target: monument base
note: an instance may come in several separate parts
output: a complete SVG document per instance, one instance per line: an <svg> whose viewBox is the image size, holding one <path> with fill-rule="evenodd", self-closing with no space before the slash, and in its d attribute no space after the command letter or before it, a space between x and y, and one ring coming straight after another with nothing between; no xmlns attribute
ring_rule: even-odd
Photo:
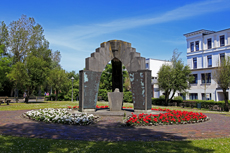
<svg viewBox="0 0 230 153"><path fill-rule="evenodd" d="M134 110L134 113L151 113L152 112L151 108L150 110Z"/></svg>
<svg viewBox="0 0 230 153"><path fill-rule="evenodd" d="M82 112L95 112L97 110L93 109L82 109L78 111Z"/></svg>

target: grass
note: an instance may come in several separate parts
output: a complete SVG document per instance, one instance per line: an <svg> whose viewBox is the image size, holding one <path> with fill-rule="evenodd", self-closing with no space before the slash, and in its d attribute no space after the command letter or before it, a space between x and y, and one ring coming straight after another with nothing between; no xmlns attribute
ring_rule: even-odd
<svg viewBox="0 0 230 153"><path fill-rule="evenodd" d="M0 152L51 152L83 152L87 153L92 152L94 153L99 152L107 152L105 153L114 152L122 152L126 153L131 152L176 152L180 153L187 152L226 152L230 152L230 138L207 139L203 140L174 141L152 141L148 142L138 141L132 141L110 142L79 141L77 140L63 140L41 139L33 138L19 137L0 135ZM32 103L27 104L23 103L10 103L10 105L2 104L0 107L0 111L15 110L27 110L49 108L67 108L67 106L72 106L79 105L79 102L63 101L44 101L46 102ZM230 112L224 112L201 110L194 108L192 109L188 108L174 107L170 106L166 107L158 106L152 106L158 108L165 108L177 110L194 111L194 112L211 113L225 114L230 116ZM100 106L104 105L108 105L108 102L99 102L96 104ZM133 107L133 104L129 103L124 103L124 107Z"/></svg>
<svg viewBox="0 0 230 153"><path fill-rule="evenodd" d="M211 152L218 152L222 153L226 152L226 153L230 152L230 148L229 146L230 142L230 138L209 139L205 140L200 140L178 141L152 141L148 142L138 141L130 141L110 142L106 142L102 141L98 142L92 141L87 141L65 140L41 139L33 138L18 137L8 136L4 136L0 135L0 148L1 152L26 152L30 153L37 152L47 152L51 153L64 152L73 153L77 152L86 153L98 153L96 152L105 153L110 153L115 152L124 153L139 152L143 153L148 152L164 152L162 153L169 152L175 152L179 153L190 152L200 153Z"/></svg>

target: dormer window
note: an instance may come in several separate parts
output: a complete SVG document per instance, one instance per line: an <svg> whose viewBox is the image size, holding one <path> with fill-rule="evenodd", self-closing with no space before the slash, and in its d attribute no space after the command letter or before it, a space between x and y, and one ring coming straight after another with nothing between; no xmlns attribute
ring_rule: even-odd
<svg viewBox="0 0 230 153"><path fill-rule="evenodd" d="M196 51L199 51L199 41L196 41L195 43L196 47Z"/></svg>
<svg viewBox="0 0 230 153"><path fill-rule="evenodd" d="M220 35L220 46L225 46L225 38L223 34L221 37Z"/></svg>
<svg viewBox="0 0 230 153"><path fill-rule="evenodd" d="M191 42L190 45L190 49L192 53L194 50L194 42Z"/></svg>

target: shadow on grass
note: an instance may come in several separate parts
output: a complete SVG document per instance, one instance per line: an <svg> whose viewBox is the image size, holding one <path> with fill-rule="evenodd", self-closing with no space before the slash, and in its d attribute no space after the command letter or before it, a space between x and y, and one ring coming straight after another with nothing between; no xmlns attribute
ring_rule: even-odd
<svg viewBox="0 0 230 153"><path fill-rule="evenodd" d="M30 101L27 103L25 104L29 104L42 103L47 103L49 102L39 101L35 102L37 101Z"/></svg>
<svg viewBox="0 0 230 153"><path fill-rule="evenodd" d="M179 136L173 133L169 133L156 131L147 128L125 127L121 126L121 122L120 121L108 123L102 122L107 119L103 119L96 124L87 126L69 125L48 123L38 122L27 122L16 124L8 124L0 126L0 133L4 135L20 136L18 137L4 136L0 136L0 147L1 151L6 152L16 152L20 151L31 152L107 152L125 152L123 153L132 152L193 152L191 151L200 152L212 152L215 150L208 149L203 148L203 146L194 146L191 141L173 141L176 140L185 140L186 137ZM115 121L121 119L121 117L116 117L112 119ZM35 139L37 138L43 138L41 139Z"/></svg>
<svg viewBox="0 0 230 153"><path fill-rule="evenodd" d="M190 141L152 141L148 142L138 141L128 141L112 142L98 141L100 142L92 141L87 141L65 140L39 139L19 137L5 136L0 136L0 148L2 152L40 152L83 152L87 153L92 152L97 152L104 153L115 152L124 153L139 152L143 153L148 152L175 152L179 153L188 152L196 152L200 153L209 152L213 152L216 150L210 149L203 149L200 147L193 146Z"/></svg>

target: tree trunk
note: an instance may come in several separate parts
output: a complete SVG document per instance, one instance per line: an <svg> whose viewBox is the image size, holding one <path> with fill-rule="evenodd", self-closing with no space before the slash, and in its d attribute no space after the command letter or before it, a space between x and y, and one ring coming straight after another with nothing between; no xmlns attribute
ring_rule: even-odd
<svg viewBox="0 0 230 153"><path fill-rule="evenodd" d="M13 97L14 90L13 86L11 89L11 93L10 96Z"/></svg>
<svg viewBox="0 0 230 153"><path fill-rule="evenodd" d="M56 89L56 92L55 101L59 100L58 99L58 89Z"/></svg>
<svg viewBox="0 0 230 153"><path fill-rule="evenodd" d="M174 91L171 97L168 102L170 103L175 94L175 91Z"/></svg>
<svg viewBox="0 0 230 153"><path fill-rule="evenodd" d="M225 104L224 111L228 111L227 112L229 111L228 102L228 95L226 91L226 89L223 89L224 98L225 100Z"/></svg>
<svg viewBox="0 0 230 153"><path fill-rule="evenodd" d="M168 92L165 92L165 104L163 105L168 106L168 101L170 92L166 91Z"/></svg>
<svg viewBox="0 0 230 153"><path fill-rule="evenodd" d="M30 97L28 89L26 92L25 103L28 103L29 101L29 95Z"/></svg>

